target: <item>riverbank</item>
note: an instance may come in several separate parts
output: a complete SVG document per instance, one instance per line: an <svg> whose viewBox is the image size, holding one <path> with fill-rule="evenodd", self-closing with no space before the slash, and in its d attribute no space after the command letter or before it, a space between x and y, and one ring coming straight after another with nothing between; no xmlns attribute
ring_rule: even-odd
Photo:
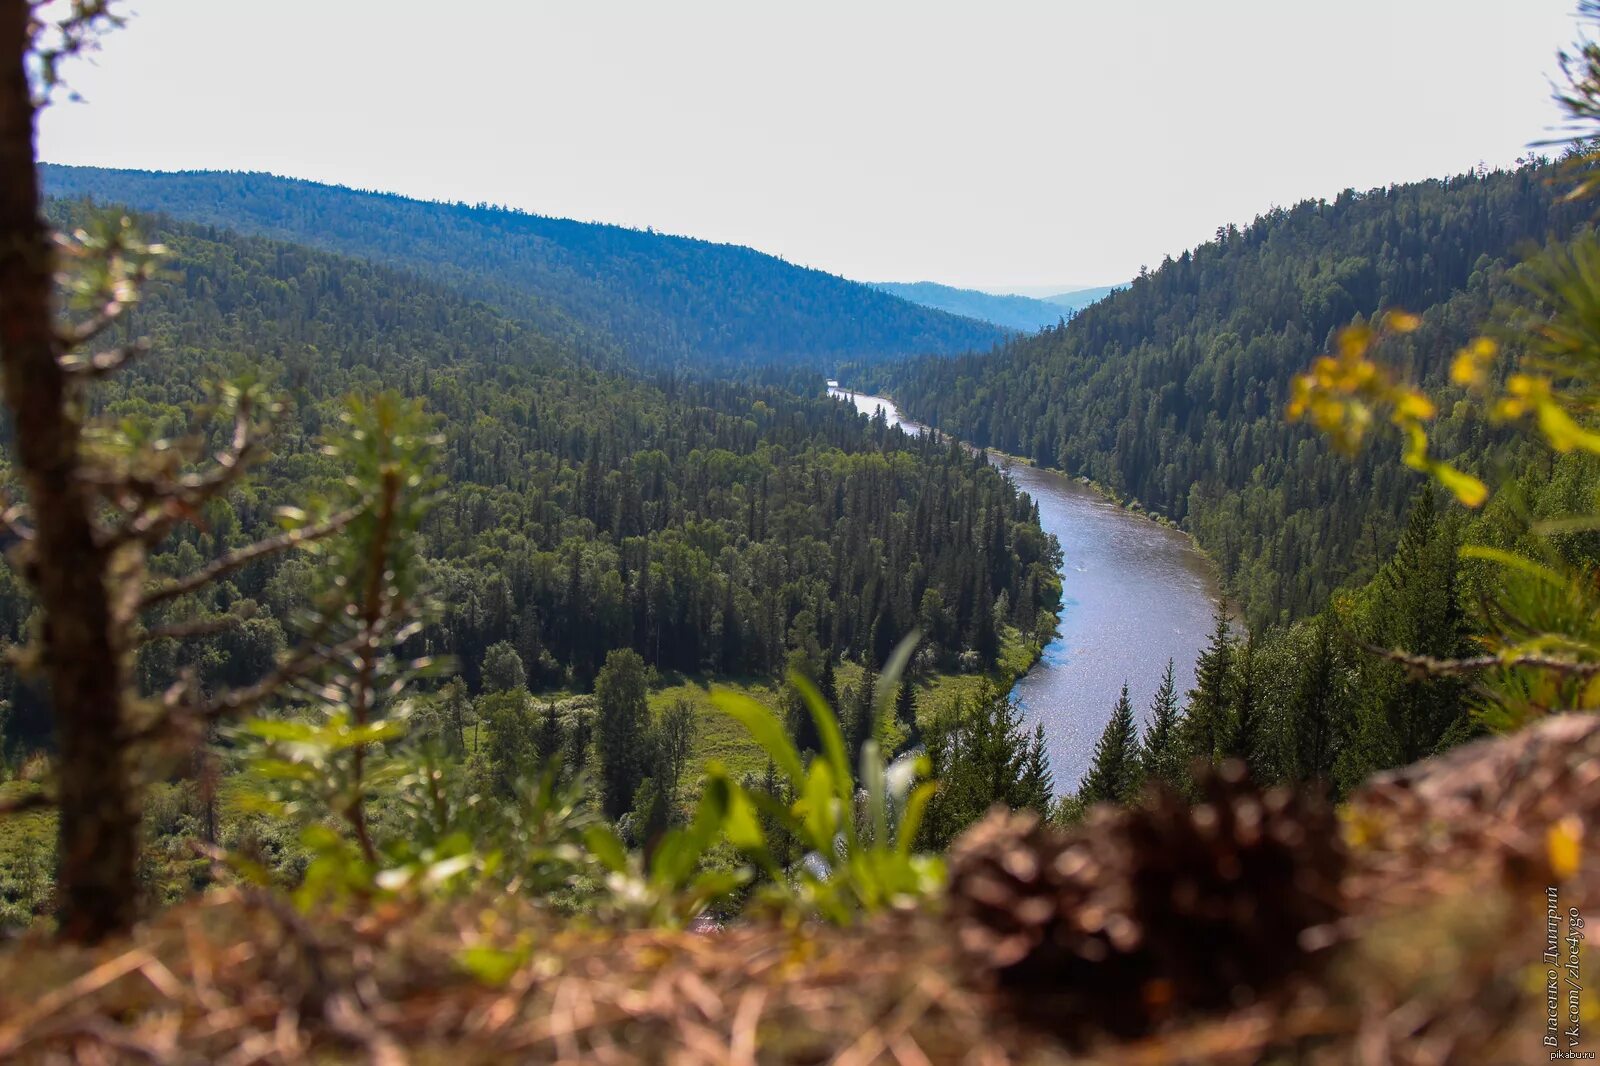
<svg viewBox="0 0 1600 1066"><path fill-rule="evenodd" d="M1038 503L1041 526L1061 543L1063 602L1054 639L1045 646L1036 664L1020 677L1014 689L1029 725L1044 723L1058 789L1075 788L1124 685L1140 714L1148 707L1170 659L1180 693L1194 686L1194 662L1205 645L1220 592L1215 565L1184 530L1141 509L1137 511L1099 487L994 450L986 450L990 462L1008 467L1011 477ZM881 406L890 422L917 433L929 428L904 417L890 398L831 389L868 415Z"/></svg>

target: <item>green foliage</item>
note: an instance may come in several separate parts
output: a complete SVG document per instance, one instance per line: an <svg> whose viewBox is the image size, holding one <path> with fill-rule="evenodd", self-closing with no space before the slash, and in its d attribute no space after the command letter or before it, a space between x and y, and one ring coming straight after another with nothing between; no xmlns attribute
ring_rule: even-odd
<svg viewBox="0 0 1600 1066"><path fill-rule="evenodd" d="M489 692L508 692L526 688L526 675L523 663L514 646L509 641L501 641L487 648L480 674L482 688Z"/></svg>
<svg viewBox="0 0 1600 1066"><path fill-rule="evenodd" d="M1153 697L1140 751L1140 772L1143 779L1160 782L1171 788L1180 789L1187 787L1189 776L1187 751L1184 746L1173 661L1169 659L1159 687Z"/></svg>
<svg viewBox="0 0 1600 1066"><path fill-rule="evenodd" d="M1196 687L1189 692L1183 722L1183 747L1191 759L1215 761L1227 736L1229 712L1228 700L1233 653L1231 624L1226 601L1219 601L1214 617L1213 631L1196 664Z"/></svg>
<svg viewBox="0 0 1600 1066"><path fill-rule="evenodd" d="M1037 731L1031 735L1023 728L1021 711L1014 697L985 680L971 704L961 699L927 725L924 736L931 775L940 782L940 789L930 804L920 843L931 850L943 850L963 830L978 820L995 803L1014 809L1032 807L1048 815L1053 787L1039 771L1047 765L1043 734Z"/></svg>
<svg viewBox="0 0 1600 1066"><path fill-rule="evenodd" d="M927 780L928 762L921 758L886 765L875 740L864 742L859 762L859 783L850 770L845 739L838 718L809 680L799 673L790 677L812 717L822 748L808 760L789 738L780 719L757 702L730 692L719 697L718 706L746 727L772 759L774 789L756 793L728 783L735 795L749 797L748 822L743 807L729 821L728 838L765 868L769 878L759 897L763 904L799 909L840 923L888 907L904 907L931 896L943 886L944 868L941 858L916 853L914 846L935 786ZM786 846L792 844L808 854L797 866L786 871L778 866L760 814L779 831ZM914 635L902 642L886 671L887 685L877 686L879 714L915 643Z"/></svg>
<svg viewBox="0 0 1600 1066"><path fill-rule="evenodd" d="M1133 799L1142 783L1142 769L1138 729L1125 682L1118 700L1095 748L1091 764L1079 787L1077 797L1080 804L1087 806L1096 803L1124 803Z"/></svg>
<svg viewBox="0 0 1600 1066"><path fill-rule="evenodd" d="M620 649L610 653L595 683L595 693L598 704L597 745L604 808L610 817L619 817L628 809L652 762L647 742L650 736L645 669L642 658L630 649Z"/></svg>
<svg viewBox="0 0 1600 1066"><path fill-rule="evenodd" d="M95 385L95 409L131 441L165 435L190 440L203 456L225 447L224 428L206 423L193 432L187 408L211 401L207 379L248 375L284 389L283 412L252 476L151 555L152 574L179 576L260 536L277 534L273 509L343 498L345 469L319 449L347 394L390 390L425 403L443 434L437 469L450 491L425 518L418 550L437 604L412 650L454 657L475 693L489 647L510 643L532 688L587 688L611 649L630 646L658 671L782 677L789 648L809 640L834 660L875 658L915 623L920 600L933 591L952 607L930 654L949 669L971 640L982 583L1006 593L1015 623L1025 627L1059 603L1054 544L1040 537L1030 506L1000 473L962 453L875 424L819 393L697 379L654 379L586 368L578 348L415 276L282 243L159 221L148 228L171 252L118 333L150 337L150 351L126 371ZM153 641L138 653L141 692L160 693L191 669L205 691L240 681L269 658L273 622L292 639L326 569L294 556L260 558L234 572L216 596L181 596L151 612L148 624L193 627L234 617L250 623L238 633ZM15 708L6 739L28 751L45 743L49 730L40 698L5 675L0 692ZM0 638L23 642L33 602L8 570L0 574ZM51 215L69 229L89 216L82 204L52 204Z"/></svg>

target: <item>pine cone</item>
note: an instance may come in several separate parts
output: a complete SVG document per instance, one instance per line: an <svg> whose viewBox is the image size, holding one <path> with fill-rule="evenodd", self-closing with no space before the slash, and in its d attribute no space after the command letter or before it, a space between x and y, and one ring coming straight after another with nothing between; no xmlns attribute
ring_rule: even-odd
<svg viewBox="0 0 1600 1066"><path fill-rule="evenodd" d="M1177 1010L1236 1006L1266 997L1321 960L1302 933L1339 918L1342 860L1337 823L1326 803L1279 789L1263 794L1245 782L1241 767L1227 766L1201 782L1203 800L1193 808L1172 793L1155 793L1134 809L1098 808L1083 827L1067 835L1042 824L1036 815L993 812L955 843L951 858L951 913L960 947L1020 1014L1067 1035L1094 1028L1128 1036L1146 1032Z"/></svg>

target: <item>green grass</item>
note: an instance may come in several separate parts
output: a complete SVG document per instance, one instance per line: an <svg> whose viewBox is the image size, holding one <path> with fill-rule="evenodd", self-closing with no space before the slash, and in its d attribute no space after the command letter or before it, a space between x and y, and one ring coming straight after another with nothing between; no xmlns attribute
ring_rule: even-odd
<svg viewBox="0 0 1600 1066"><path fill-rule="evenodd" d="M749 678L674 678L649 693L651 713L658 716L664 709L681 700L688 702L695 711L696 729L694 764L687 776L690 781L698 777L714 762L720 762L736 779L747 774L761 775L768 761L762 750L741 726L713 706L712 697L714 691L730 691L748 696L777 713L782 714L782 690L771 679Z"/></svg>
<svg viewBox="0 0 1600 1066"><path fill-rule="evenodd" d="M56 832L56 815L49 811L29 811L0 817L0 928L26 925L32 914L47 898L53 869ZM35 790L35 785L12 782L0 785L0 803L11 802Z"/></svg>

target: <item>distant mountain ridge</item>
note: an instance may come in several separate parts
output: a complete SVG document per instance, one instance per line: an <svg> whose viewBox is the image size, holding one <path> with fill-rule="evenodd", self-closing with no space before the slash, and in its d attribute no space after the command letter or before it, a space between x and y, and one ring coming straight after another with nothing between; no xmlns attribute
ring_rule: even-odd
<svg viewBox="0 0 1600 1066"><path fill-rule="evenodd" d="M48 196L92 199L249 234L293 241L409 269L432 277L569 343L593 360L619 359L650 366L745 369L776 365L827 371L837 364L988 349L1006 337L997 326L912 304L870 286L793 264L749 248L608 225L553 218L487 206L431 202L258 173L197 171L157 172L43 164L40 170Z"/></svg>
<svg viewBox="0 0 1600 1066"><path fill-rule="evenodd" d="M960 288L929 281L912 282L872 282L875 288L922 306L995 324L1017 332L1030 333L1052 326L1113 291L1116 286L1108 286L1069 291L1046 297L1033 297L1011 293L999 294L978 290Z"/></svg>
<svg viewBox="0 0 1600 1066"><path fill-rule="evenodd" d="M872 282L873 287L918 305L999 325L1011 330L1030 333L1055 324L1063 317L1063 308L1048 301L1014 294L997 295L975 290L958 288L929 281L912 282Z"/></svg>
<svg viewBox="0 0 1600 1066"><path fill-rule="evenodd" d="M1072 290L1041 298L1044 302L1056 305L1073 312L1078 311L1104 298L1120 288L1126 288L1126 285L1113 285Z"/></svg>

